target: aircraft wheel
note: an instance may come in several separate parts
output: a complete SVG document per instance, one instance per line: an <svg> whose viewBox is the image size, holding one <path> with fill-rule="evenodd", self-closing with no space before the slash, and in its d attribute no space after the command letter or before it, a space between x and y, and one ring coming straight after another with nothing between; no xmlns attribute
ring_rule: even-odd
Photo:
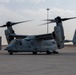
<svg viewBox="0 0 76 75"><path fill-rule="evenodd" d="M13 55L13 52L9 52L8 51L9 55Z"/></svg>
<svg viewBox="0 0 76 75"><path fill-rule="evenodd" d="M52 52L55 54L59 54L59 52L55 51Z"/></svg>
<svg viewBox="0 0 76 75"><path fill-rule="evenodd" d="M46 54L51 54L51 52L47 51Z"/></svg>
<svg viewBox="0 0 76 75"><path fill-rule="evenodd" d="M33 52L34 55L38 53L37 52Z"/></svg>

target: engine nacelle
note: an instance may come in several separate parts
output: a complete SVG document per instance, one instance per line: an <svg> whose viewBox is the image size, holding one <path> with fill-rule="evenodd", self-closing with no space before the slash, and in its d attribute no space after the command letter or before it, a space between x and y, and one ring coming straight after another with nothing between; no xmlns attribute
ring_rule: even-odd
<svg viewBox="0 0 76 75"><path fill-rule="evenodd" d="M55 25L54 30L55 39L57 43L58 49L60 49L64 47L64 38L63 40L64 36L63 38L64 34L62 37L62 33L63 34L61 29L60 26L56 26Z"/></svg>
<svg viewBox="0 0 76 75"><path fill-rule="evenodd" d="M7 29L5 30L5 34L8 44L15 38L13 37L8 36L12 33Z"/></svg>

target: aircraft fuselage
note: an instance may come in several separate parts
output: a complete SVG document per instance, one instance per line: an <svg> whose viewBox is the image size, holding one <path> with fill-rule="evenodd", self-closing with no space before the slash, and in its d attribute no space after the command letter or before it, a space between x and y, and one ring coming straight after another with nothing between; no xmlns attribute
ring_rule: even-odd
<svg viewBox="0 0 76 75"><path fill-rule="evenodd" d="M52 52L57 49L57 45L55 40L49 40L51 41L47 40L41 40L35 39L35 36L29 36L23 39L16 39L12 41L11 42L6 48L6 50L10 51L11 52L44 52L48 51Z"/></svg>

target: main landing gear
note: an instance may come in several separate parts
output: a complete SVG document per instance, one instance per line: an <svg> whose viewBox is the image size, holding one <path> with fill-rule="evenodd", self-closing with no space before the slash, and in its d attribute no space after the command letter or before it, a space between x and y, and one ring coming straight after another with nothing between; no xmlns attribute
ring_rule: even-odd
<svg viewBox="0 0 76 75"><path fill-rule="evenodd" d="M38 54L36 53L38 52L33 52L34 55Z"/></svg>
<svg viewBox="0 0 76 75"><path fill-rule="evenodd" d="M59 52L55 51L52 52L48 51L45 53L49 55L52 54L59 54ZM12 51L8 51L9 55L13 55L13 52ZM36 53L38 52L33 52L34 55L38 54Z"/></svg>
<svg viewBox="0 0 76 75"><path fill-rule="evenodd" d="M8 51L9 55L13 55L13 52Z"/></svg>
<svg viewBox="0 0 76 75"><path fill-rule="evenodd" d="M59 54L59 52L57 51L53 51L54 54Z"/></svg>
<svg viewBox="0 0 76 75"><path fill-rule="evenodd" d="M59 54L59 52L55 51L52 52L48 51L47 50L46 54Z"/></svg>

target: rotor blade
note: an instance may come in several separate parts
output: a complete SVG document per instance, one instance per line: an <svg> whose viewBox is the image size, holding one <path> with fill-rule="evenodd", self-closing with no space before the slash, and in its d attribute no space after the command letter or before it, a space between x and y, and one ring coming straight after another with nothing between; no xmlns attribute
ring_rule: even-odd
<svg viewBox="0 0 76 75"><path fill-rule="evenodd" d="M13 23L9 21L4 25L0 26L1 27L8 27L21 23L32 21L33 20L25 20L27 21L15 22Z"/></svg>
<svg viewBox="0 0 76 75"><path fill-rule="evenodd" d="M56 22L54 19L46 19L42 21L51 21L51 23Z"/></svg>
<svg viewBox="0 0 76 75"><path fill-rule="evenodd" d="M6 27L8 25L3 25L1 26L0 27Z"/></svg>
<svg viewBox="0 0 76 75"><path fill-rule="evenodd" d="M71 17L73 18L63 18L60 20L64 21L72 19L75 19L76 17Z"/></svg>
<svg viewBox="0 0 76 75"><path fill-rule="evenodd" d="M46 20L42 20L45 21L53 21L55 19L44 19Z"/></svg>
<svg viewBox="0 0 76 75"><path fill-rule="evenodd" d="M27 21L15 22L10 25L13 25L26 22L33 21L31 20L27 20Z"/></svg>
<svg viewBox="0 0 76 75"><path fill-rule="evenodd" d="M52 22L48 22L48 23L39 24L42 25L50 24Z"/></svg>

